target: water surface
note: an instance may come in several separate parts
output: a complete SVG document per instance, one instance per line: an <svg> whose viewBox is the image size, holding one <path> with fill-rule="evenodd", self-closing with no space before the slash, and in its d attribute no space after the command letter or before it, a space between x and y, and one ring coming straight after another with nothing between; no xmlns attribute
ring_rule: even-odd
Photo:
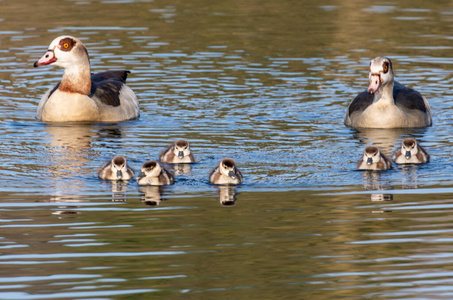
<svg viewBox="0 0 453 300"><path fill-rule="evenodd" d="M0 128L2 135L0 162L2 175L0 190L0 299L201 299L295 299L402 299L451 298L452 255L451 242L453 199L452 86L451 29L453 10L450 2L397 1L368 3L360 1L226 1L215 3L208 1L49 1L37 7L31 0L3 1L0 13ZM52 39L66 33L80 38L89 50L92 70L131 69L128 83L140 99L141 117L137 120L116 124L43 124L34 119L40 97L61 78L62 71L55 67L33 68L33 62L43 55ZM355 131L343 126L343 115L352 98L367 87L369 59L382 54L392 58L397 80L420 91L431 103L434 126L424 129ZM159 152L177 138L188 138L198 163L186 167L176 166L176 185L168 187L139 187L134 181L117 184L98 180L96 169L116 154L125 155L136 172L147 159L157 159ZM364 146L376 143L388 155L408 136L416 137L431 155L431 163L420 166L395 166L391 171L370 173L354 170ZM223 157L234 157L246 180L240 187L216 187L208 184L208 174Z"/></svg>

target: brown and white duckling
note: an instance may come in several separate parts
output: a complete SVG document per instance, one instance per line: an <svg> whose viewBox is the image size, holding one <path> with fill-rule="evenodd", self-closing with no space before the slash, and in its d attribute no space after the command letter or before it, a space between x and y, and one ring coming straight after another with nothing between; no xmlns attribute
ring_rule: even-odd
<svg viewBox="0 0 453 300"><path fill-rule="evenodd" d="M431 109L426 99L418 92L399 83L394 80L394 74L391 59L382 56L371 59L369 77L369 86L367 90L359 94L350 104L346 112L344 120L344 125L354 128L411 128L431 126L432 122Z"/></svg>
<svg viewBox="0 0 453 300"><path fill-rule="evenodd" d="M189 142L184 139L179 139L172 144L165 150L160 153L159 158L161 162L168 163L191 163L195 162L194 156L191 152Z"/></svg>
<svg viewBox="0 0 453 300"><path fill-rule="evenodd" d="M174 175L170 171L165 168L158 162L154 160L151 160L144 163L141 169L141 171L137 178L138 185L170 185L174 184Z"/></svg>
<svg viewBox="0 0 453 300"><path fill-rule="evenodd" d="M367 146L365 149L361 159L357 162L357 169L368 170L387 170L391 168L392 164L391 160L381 153L378 147L372 146Z"/></svg>
<svg viewBox="0 0 453 300"><path fill-rule="evenodd" d="M127 164L126 158L122 156L115 156L113 159L106 163L99 169L98 174L99 178L107 180L129 180L134 177L134 172Z"/></svg>
<svg viewBox="0 0 453 300"><path fill-rule="evenodd" d="M394 152L392 157L394 162L398 164L419 164L429 162L430 158L429 154L427 152L424 148L420 146L414 138L405 138L402 142L401 147Z"/></svg>
<svg viewBox="0 0 453 300"><path fill-rule="evenodd" d="M224 158L214 170L210 173L209 178L210 183L215 184L223 185L228 184L241 184L243 181L243 177L241 173L237 168L235 163L233 159L229 158Z"/></svg>
<svg viewBox="0 0 453 300"><path fill-rule="evenodd" d="M62 81L46 92L40 102L37 110L36 117L39 121L48 122L118 122L137 118L139 114L139 106L136 95L125 83L129 71L108 71L91 75L88 51L80 40L71 36L60 36L53 40L44 56L34 63L34 67L53 64L64 69Z"/></svg>

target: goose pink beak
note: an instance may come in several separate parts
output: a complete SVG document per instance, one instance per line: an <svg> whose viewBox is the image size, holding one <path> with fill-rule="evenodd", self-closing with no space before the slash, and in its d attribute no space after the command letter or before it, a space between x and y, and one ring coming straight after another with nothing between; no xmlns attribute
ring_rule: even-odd
<svg viewBox="0 0 453 300"><path fill-rule="evenodd" d="M48 50L43 57L42 57L34 63L34 67L51 64L57 61L53 50Z"/></svg>
<svg viewBox="0 0 453 300"><path fill-rule="evenodd" d="M373 94L377 92L379 89L381 85L381 81L380 74L371 74L370 77L370 82L367 91L369 94Z"/></svg>

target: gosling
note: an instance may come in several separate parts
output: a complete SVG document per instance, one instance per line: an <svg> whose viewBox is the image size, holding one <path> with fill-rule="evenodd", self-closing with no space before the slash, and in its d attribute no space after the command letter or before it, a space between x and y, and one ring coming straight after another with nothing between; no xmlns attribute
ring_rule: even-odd
<svg viewBox="0 0 453 300"><path fill-rule="evenodd" d="M357 162L357 168L363 170L387 170L392 168L392 161L380 152L379 148L372 146L367 146L364 151L362 158Z"/></svg>
<svg viewBox="0 0 453 300"><path fill-rule="evenodd" d="M141 171L137 178L137 183L140 185L152 185L156 186L165 185L170 185L174 184L174 175L170 171L165 168L158 162L154 160L151 160L144 163L141 169Z"/></svg>
<svg viewBox="0 0 453 300"><path fill-rule="evenodd" d="M398 164L420 164L424 163L429 162L430 156L426 150L418 144L414 138L405 138L402 142L401 147L394 152L392 157L394 162Z"/></svg>
<svg viewBox="0 0 453 300"><path fill-rule="evenodd" d="M220 185L224 185L233 184L231 185L241 184L243 181L243 177L240 171L236 167L234 160L230 158L224 158L214 170L210 173L209 178L210 183Z"/></svg>
<svg viewBox="0 0 453 300"><path fill-rule="evenodd" d="M134 172L127 164L126 158L122 156L116 156L106 163L99 169L98 173L98 177L105 180L122 180L127 181L134 177Z"/></svg>
<svg viewBox="0 0 453 300"><path fill-rule="evenodd" d="M180 139L171 144L168 148L161 152L159 156L159 160L164 163L191 163L195 162L195 158L191 152L190 147L188 141L184 139Z"/></svg>

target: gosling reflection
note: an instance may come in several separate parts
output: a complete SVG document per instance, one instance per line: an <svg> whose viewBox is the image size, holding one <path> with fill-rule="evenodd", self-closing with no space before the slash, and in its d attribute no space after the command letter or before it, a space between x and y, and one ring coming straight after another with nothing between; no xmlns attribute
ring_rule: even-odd
<svg viewBox="0 0 453 300"><path fill-rule="evenodd" d="M188 164L185 164L179 163L173 165L174 172L176 176L185 175L189 175L192 170L192 165Z"/></svg>
<svg viewBox="0 0 453 300"><path fill-rule="evenodd" d="M426 132L426 128L406 128L384 129L362 128L356 130L352 136L357 139L362 143L370 143L374 145L379 147L384 154L390 156L397 140L402 136L407 136L416 135L421 136Z"/></svg>
<svg viewBox="0 0 453 300"><path fill-rule="evenodd" d="M145 186L140 186L139 191L140 189L141 195L141 201L145 204L151 206L158 206L160 205L162 201L167 200L162 197L165 188L162 186L152 186L149 185Z"/></svg>
<svg viewBox="0 0 453 300"><path fill-rule="evenodd" d="M384 182L381 178L381 173L373 171L364 171L363 174L364 183L363 184L364 189L368 191L376 191L370 195L370 200L374 202L375 201L389 201L393 200L393 195L386 193L378 193L381 191L389 190L393 189L389 182Z"/></svg>
<svg viewBox="0 0 453 300"><path fill-rule="evenodd" d="M126 181L113 181L111 182L112 196L112 202L126 202L127 200L127 188L128 182Z"/></svg>
<svg viewBox="0 0 453 300"><path fill-rule="evenodd" d="M218 189L218 198L221 205L226 206L234 206L236 203L236 197L238 194L236 191L236 186L232 185L220 185L215 187L219 188Z"/></svg>

